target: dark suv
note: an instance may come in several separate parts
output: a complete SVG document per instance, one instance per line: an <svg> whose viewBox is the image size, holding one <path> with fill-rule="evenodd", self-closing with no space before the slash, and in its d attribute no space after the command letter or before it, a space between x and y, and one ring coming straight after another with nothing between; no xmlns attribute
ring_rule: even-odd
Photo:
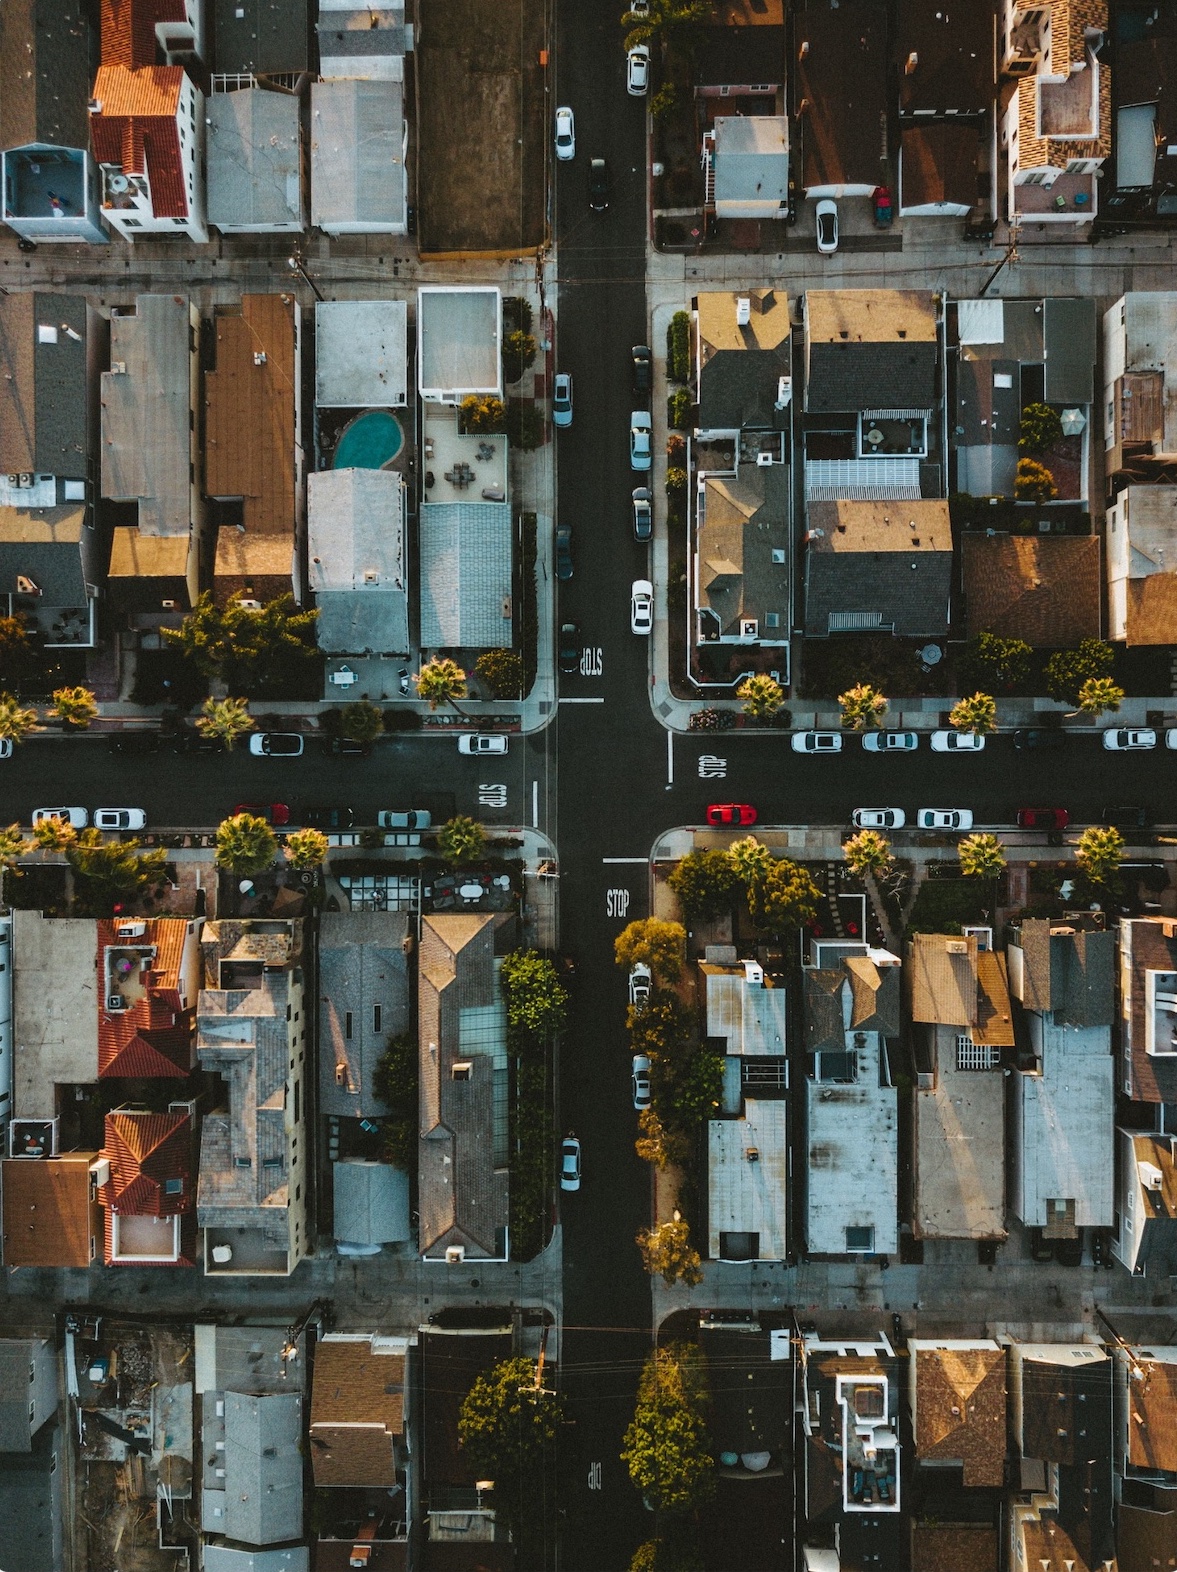
<svg viewBox="0 0 1177 1572"><path fill-rule="evenodd" d="M603 212L608 208L609 185L608 165L603 158L592 158L589 165L588 190L590 208L595 212Z"/></svg>
<svg viewBox="0 0 1177 1572"><path fill-rule="evenodd" d="M650 347L643 345L632 346L632 387L635 395L649 395L652 385L652 359Z"/></svg>

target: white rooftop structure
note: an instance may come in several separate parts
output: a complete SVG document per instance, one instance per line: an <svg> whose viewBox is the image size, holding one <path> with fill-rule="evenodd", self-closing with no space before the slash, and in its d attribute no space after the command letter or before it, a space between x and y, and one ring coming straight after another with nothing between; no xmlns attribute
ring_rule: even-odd
<svg viewBox="0 0 1177 1572"><path fill-rule="evenodd" d="M405 161L408 128L403 114L403 84L390 80L330 79L311 84L311 223L331 235L372 233L403 234L407 232L407 191Z"/></svg>
<svg viewBox="0 0 1177 1572"><path fill-rule="evenodd" d="M879 1033L873 1031L856 1034L854 1081L807 1080L808 1184L806 1215L807 1251L812 1255L860 1253L890 1254L898 1249L897 1188L898 1179L897 1092L888 1082L885 1048Z"/></svg>
<svg viewBox="0 0 1177 1572"><path fill-rule="evenodd" d="M777 1261L785 1259L787 1247L787 1224L791 1201L788 1189L790 1102L783 1098L746 1098L741 1118L712 1120L708 1124L708 1179L709 1259L755 1259ZM729 1235L753 1236L734 1254Z"/></svg>
<svg viewBox="0 0 1177 1572"><path fill-rule="evenodd" d="M789 196L789 142L787 117L724 115L715 120L711 135L713 139L714 197L717 218L780 218L787 212Z"/></svg>
<svg viewBox="0 0 1177 1572"><path fill-rule="evenodd" d="M429 402L458 403L469 394L502 395L501 367L502 306L500 289L492 287L426 286L418 290L417 328L418 342L418 381L421 398Z"/></svg>
<svg viewBox="0 0 1177 1572"><path fill-rule="evenodd" d="M405 560L405 489L402 474L390 470L345 469L314 472L308 476L308 532L309 580L320 614L315 634L321 649L331 654L405 654L409 651L408 594Z"/></svg>
<svg viewBox="0 0 1177 1572"><path fill-rule="evenodd" d="M305 226L300 125L301 99L294 95L253 87L230 92L214 92L205 102L206 120L207 220L224 233L301 231Z"/></svg>
<svg viewBox="0 0 1177 1572"><path fill-rule="evenodd" d="M406 301L349 301L322 301L315 311L315 402L318 407L356 407L399 408L407 405L408 365L407 361L408 309Z"/></svg>

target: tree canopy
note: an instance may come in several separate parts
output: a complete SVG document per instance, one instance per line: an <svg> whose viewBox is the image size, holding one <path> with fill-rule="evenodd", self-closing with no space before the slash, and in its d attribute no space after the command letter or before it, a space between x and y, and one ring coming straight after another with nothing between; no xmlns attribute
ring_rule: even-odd
<svg viewBox="0 0 1177 1572"><path fill-rule="evenodd" d="M668 878L668 885L677 897L684 916L689 920L716 917L730 909L734 891L738 888L740 881L728 852L716 849L691 851L677 863Z"/></svg>
<svg viewBox="0 0 1177 1572"><path fill-rule="evenodd" d="M287 859L292 867L300 871L310 871L322 866L329 851L328 837L319 830L307 827L294 831L287 836L283 848Z"/></svg>
<svg viewBox="0 0 1177 1572"><path fill-rule="evenodd" d="M774 679L764 672L746 677L736 690L736 697L741 701L744 713L751 718L766 719L773 717L782 709L785 698L784 688Z"/></svg>
<svg viewBox="0 0 1177 1572"><path fill-rule="evenodd" d="M457 662L447 657L435 657L422 666L413 678L419 699L428 702L431 712L446 703L456 706L456 701L467 696L467 685L465 671Z"/></svg>
<svg viewBox="0 0 1177 1572"><path fill-rule="evenodd" d="M1107 884L1114 880L1118 872L1124 849L1124 839L1119 831L1111 827L1091 826L1082 832L1076 844L1075 853L1076 861L1092 883Z"/></svg>
<svg viewBox="0 0 1177 1572"><path fill-rule="evenodd" d="M78 896L88 909L97 915L107 915L115 903L132 901L144 891L165 878L168 854L163 848L141 851L138 839L115 842L105 841L101 831L90 828L79 831L73 845L66 848L66 859L75 873Z"/></svg>
<svg viewBox="0 0 1177 1572"><path fill-rule="evenodd" d="M164 629L164 637L183 650L206 676L218 679L232 689L253 697L282 696L302 682L318 657L314 632L318 611L299 610L290 594L280 596L257 609L244 604L239 591L219 606L210 592L203 593L178 630Z"/></svg>
<svg viewBox="0 0 1177 1572"><path fill-rule="evenodd" d="M229 698L217 699L210 696L204 703L195 724L200 735L220 741L226 750L231 751L239 739L254 728L255 723L248 709L248 702L242 698Z"/></svg>
<svg viewBox="0 0 1177 1572"><path fill-rule="evenodd" d="M861 731L882 725L888 706L888 700L880 691L868 684L860 682L838 696L838 702L842 710L841 725L846 728Z"/></svg>
<svg viewBox="0 0 1177 1572"><path fill-rule="evenodd" d="M526 1357L505 1360L477 1378L461 1405L458 1428L461 1445L477 1475L494 1480L495 1513L501 1513L517 1538L528 1531L527 1518L533 1514L536 1482L550 1465L550 1453L565 1422L563 1396L537 1386L537 1362Z"/></svg>
<svg viewBox="0 0 1177 1572"><path fill-rule="evenodd" d="M614 945L616 963L628 971L638 964L648 965L655 978L667 982L675 982L681 974L686 952L686 932L681 924L653 918L632 921L617 937Z"/></svg>
<svg viewBox="0 0 1177 1572"><path fill-rule="evenodd" d="M508 1029L513 1035L548 1041L564 1029L568 994L559 981L553 963L535 951L520 949L503 958L500 980L506 1006Z"/></svg>
<svg viewBox="0 0 1177 1572"><path fill-rule="evenodd" d="M982 632L968 642L958 659L957 666L962 682L983 690L993 689L1002 692L1008 692L1025 682L1029 675L1033 656L1032 646L1024 640L1006 637L989 632Z"/></svg>
<svg viewBox="0 0 1177 1572"><path fill-rule="evenodd" d="M978 832L966 836L958 843L957 850L962 875L968 878L996 878L1004 871L1007 861L1002 845L996 836L990 833Z"/></svg>
<svg viewBox="0 0 1177 1572"><path fill-rule="evenodd" d="M496 700L516 700L522 697L524 674L524 665L522 657L517 651L505 648L496 648L483 651L476 659L475 672L479 679L489 687Z"/></svg>
<svg viewBox="0 0 1177 1572"><path fill-rule="evenodd" d="M709 1396L704 1360L698 1348L688 1343L671 1343L657 1349L647 1361L640 1379L635 1415L625 1434L621 1458L627 1465L632 1483L653 1511L686 1512L703 1503L714 1491L714 1460L710 1453L705 1419Z"/></svg>
<svg viewBox="0 0 1177 1572"><path fill-rule="evenodd" d="M806 926L816 915L820 894L807 870L788 859L775 859L770 867L753 880L748 890L749 913L756 927L774 932Z"/></svg>
<svg viewBox="0 0 1177 1572"><path fill-rule="evenodd" d="M340 732L343 737L362 744L373 742L384 733L384 716L378 706L365 699L347 704L343 709L340 718Z"/></svg>
<svg viewBox="0 0 1177 1572"><path fill-rule="evenodd" d="M261 817L247 813L240 813L226 819L219 825L216 836L216 862L218 867L243 875L258 874L270 867L277 855L277 840L269 824Z"/></svg>
<svg viewBox="0 0 1177 1572"><path fill-rule="evenodd" d="M93 691L81 686L59 688L54 691L48 713L68 727L80 730L88 728L99 712L99 707Z"/></svg>
<svg viewBox="0 0 1177 1572"><path fill-rule="evenodd" d="M437 838L439 851L446 861L455 866L477 860L485 852L486 836L483 826L467 816L456 815L439 827Z"/></svg>
<svg viewBox="0 0 1177 1572"><path fill-rule="evenodd" d="M38 729L36 711L21 705L18 699L10 693L0 693L0 739L9 740L16 744L22 743L30 733Z"/></svg>
<svg viewBox="0 0 1177 1572"><path fill-rule="evenodd" d="M767 872L774 859L770 850L752 834L734 842L728 849L726 854L737 879L746 887Z"/></svg>
<svg viewBox="0 0 1177 1572"><path fill-rule="evenodd" d="M950 725L957 731L981 735L995 731L997 726L996 701L991 695L979 691L969 696L963 697L953 706L949 716Z"/></svg>
<svg viewBox="0 0 1177 1572"><path fill-rule="evenodd" d="M871 875L878 877L887 872L894 862L890 842L879 832L870 829L860 831L843 842L843 855L848 866L854 874L861 878Z"/></svg>
<svg viewBox="0 0 1177 1572"><path fill-rule="evenodd" d="M676 1210L673 1220L639 1231L636 1239L646 1271L651 1275L659 1275L669 1287L680 1281L689 1286L696 1286L704 1281L700 1254L691 1244L689 1225Z"/></svg>
<svg viewBox="0 0 1177 1572"><path fill-rule="evenodd" d="M1047 691L1057 701L1078 705L1083 685L1090 679L1108 677L1111 673L1115 657L1111 645L1098 639L1089 638L1081 641L1075 649L1056 651L1047 662L1045 672Z"/></svg>
<svg viewBox="0 0 1177 1572"><path fill-rule="evenodd" d="M1078 696L1078 707L1081 712L1095 716L1119 710L1125 696L1125 690L1114 682L1111 677L1089 677L1081 685Z"/></svg>

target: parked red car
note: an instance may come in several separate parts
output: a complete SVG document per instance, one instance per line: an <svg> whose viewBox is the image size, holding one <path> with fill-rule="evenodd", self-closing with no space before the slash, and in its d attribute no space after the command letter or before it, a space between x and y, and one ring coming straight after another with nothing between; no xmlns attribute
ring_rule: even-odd
<svg viewBox="0 0 1177 1572"><path fill-rule="evenodd" d="M1017 811L1016 822L1019 828L1035 830L1064 830L1069 824L1069 811L1061 808L1025 808Z"/></svg>
<svg viewBox="0 0 1177 1572"><path fill-rule="evenodd" d="M706 811L706 819L709 826L714 827L741 826L751 826L757 822L757 810L748 804L728 803L730 804L711 804Z"/></svg>
<svg viewBox="0 0 1177 1572"><path fill-rule="evenodd" d="M248 814L264 819L269 824L280 827L289 824L290 810L287 805L279 804L240 803L233 810L233 815Z"/></svg>

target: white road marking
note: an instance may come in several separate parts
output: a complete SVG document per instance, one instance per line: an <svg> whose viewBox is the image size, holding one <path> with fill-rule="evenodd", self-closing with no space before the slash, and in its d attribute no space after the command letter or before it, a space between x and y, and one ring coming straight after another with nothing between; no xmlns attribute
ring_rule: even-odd
<svg viewBox="0 0 1177 1572"><path fill-rule="evenodd" d="M601 861L605 864L644 864L649 860L645 857L603 857Z"/></svg>
<svg viewBox="0 0 1177 1572"><path fill-rule="evenodd" d="M623 917L627 914L631 900L631 892L623 888L611 888L606 893L606 915L612 917Z"/></svg>
<svg viewBox="0 0 1177 1572"><path fill-rule="evenodd" d="M587 647L582 650L579 668L581 676L601 676L603 672L603 651L601 647Z"/></svg>
<svg viewBox="0 0 1177 1572"><path fill-rule="evenodd" d="M480 783L478 797L480 805L496 808L505 808L507 804L507 785L503 783Z"/></svg>
<svg viewBox="0 0 1177 1572"><path fill-rule="evenodd" d="M605 701L603 697L562 697L557 701L561 704L603 704Z"/></svg>
<svg viewBox="0 0 1177 1572"><path fill-rule="evenodd" d="M673 786L674 776L674 758L673 753L674 733L668 729L667 734L667 790Z"/></svg>
<svg viewBox="0 0 1177 1572"><path fill-rule="evenodd" d="M698 765L698 774L701 779L720 778L725 778L727 773L727 763L726 759L708 754L699 756Z"/></svg>
<svg viewBox="0 0 1177 1572"><path fill-rule="evenodd" d="M539 816L538 780L534 780L532 784L532 828L538 828Z"/></svg>

